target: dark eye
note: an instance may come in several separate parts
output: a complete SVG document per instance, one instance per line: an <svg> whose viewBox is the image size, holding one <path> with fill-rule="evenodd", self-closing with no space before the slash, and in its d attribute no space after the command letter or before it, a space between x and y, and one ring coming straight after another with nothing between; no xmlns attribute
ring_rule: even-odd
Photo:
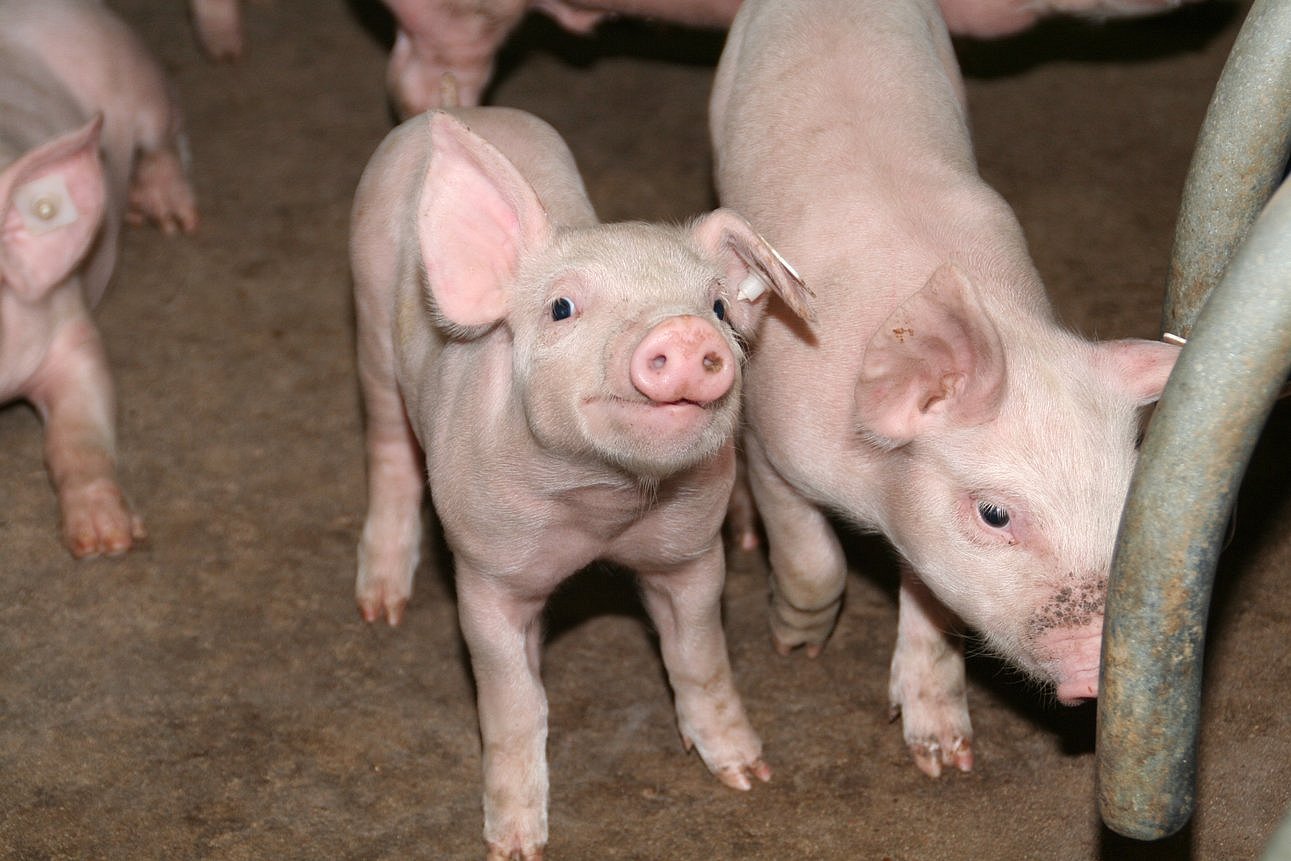
<svg viewBox="0 0 1291 861"><path fill-rule="evenodd" d="M551 316L554 321L559 321L567 319L573 316L575 309L573 301L566 297L559 297L552 302L551 309Z"/></svg>
<svg viewBox="0 0 1291 861"><path fill-rule="evenodd" d="M715 301L713 307L713 311L718 320L725 320L727 311L726 304L721 298Z"/></svg>
<svg viewBox="0 0 1291 861"><path fill-rule="evenodd" d="M1002 528L1008 525L1010 521L1010 515L1006 508L988 502L979 502L977 507L979 515L984 523L994 528Z"/></svg>

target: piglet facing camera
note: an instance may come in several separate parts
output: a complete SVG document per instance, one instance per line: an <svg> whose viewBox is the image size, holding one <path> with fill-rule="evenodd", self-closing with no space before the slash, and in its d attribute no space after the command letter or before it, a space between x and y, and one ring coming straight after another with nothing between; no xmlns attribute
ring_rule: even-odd
<svg viewBox="0 0 1291 861"><path fill-rule="evenodd" d="M719 209L684 227L598 223L565 143L547 124L518 110L479 108L421 115L395 129L372 158L356 194L351 244L359 335L359 365L367 416L369 510L359 550L357 598L363 618L398 623L406 607L420 544L419 505L427 475L432 500L455 560L459 613L477 684L483 750L485 834L491 858L539 858L547 837L546 706L538 668L541 609L557 584L598 558L632 568L639 575L647 610L658 629L682 735L723 783L742 789L771 775L734 687L719 616L724 567L720 530L734 471L733 436L739 416L742 352L772 292L806 314L810 297L797 277L738 215Z"/></svg>

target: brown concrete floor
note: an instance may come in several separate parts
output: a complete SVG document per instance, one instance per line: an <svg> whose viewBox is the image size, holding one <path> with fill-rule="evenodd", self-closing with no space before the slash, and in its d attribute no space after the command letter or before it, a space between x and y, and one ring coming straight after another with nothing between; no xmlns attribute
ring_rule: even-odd
<svg viewBox="0 0 1291 861"><path fill-rule="evenodd" d="M384 53L379 13L341 0L266 0L248 5L250 54L235 66L212 65L197 54L180 0L115 0L172 72L188 112L204 225L193 239L131 231L116 280L99 314L119 384L122 480L150 524L149 544L126 558L74 563L59 544L34 413L20 405L0 412L0 857L8 859L468 859L482 856L476 718L450 581L442 564L424 564L405 626L398 630L362 625L351 602L354 553L365 497L345 240L349 199L364 162L389 125L382 88ZM881 542L857 542L847 608L822 658L777 658L766 639L764 567L758 558L733 557L726 613L738 680L777 776L746 796L724 789L679 745L655 644L627 580L598 573L579 578L555 601L544 665L551 706L551 859L1227 859L1256 857L1289 801L1283 765L1291 759L1287 496L1290 420L1277 411L1246 482L1235 541L1223 559L1212 620L1196 818L1183 834L1158 844L1140 845L1102 830L1094 807L1093 708L1064 710L990 659L971 660L978 770L934 782L916 772L886 714L886 670L895 624L892 565ZM1015 205L1063 318L1087 334L1155 336L1174 216L1197 125L1246 5L1217 1L1170 18L1101 28L1058 24L998 44L962 46L983 173ZM537 21L508 55L494 102L532 109L567 134L603 218L680 218L711 206L703 109L719 39L641 26L615 26L583 41Z"/></svg>

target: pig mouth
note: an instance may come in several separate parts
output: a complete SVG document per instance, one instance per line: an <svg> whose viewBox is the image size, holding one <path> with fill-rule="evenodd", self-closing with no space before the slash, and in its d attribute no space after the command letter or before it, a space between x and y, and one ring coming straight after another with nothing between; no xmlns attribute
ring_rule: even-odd
<svg viewBox="0 0 1291 861"><path fill-rule="evenodd" d="M607 407L612 411L619 412L629 416L636 414L644 416L666 416L670 418L698 418L709 413L712 404L703 404L687 399L665 402L634 400L618 397L588 399L588 406L600 405Z"/></svg>
<svg viewBox="0 0 1291 861"><path fill-rule="evenodd" d="M712 423L714 415L713 404L704 405L686 399L669 402L657 402L642 400L632 400L615 396L590 399L585 402L591 414L630 434L670 438L689 435L702 430Z"/></svg>

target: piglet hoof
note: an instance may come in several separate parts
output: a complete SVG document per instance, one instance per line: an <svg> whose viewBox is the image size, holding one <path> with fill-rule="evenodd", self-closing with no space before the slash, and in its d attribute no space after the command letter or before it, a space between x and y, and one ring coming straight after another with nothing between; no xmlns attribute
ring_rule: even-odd
<svg viewBox="0 0 1291 861"><path fill-rule="evenodd" d="M74 557L80 559L101 556L118 556L128 551L147 536L142 519L132 511L122 492L115 482L105 480L93 482L81 487L64 491L60 500L62 510L64 542Z"/></svg>
<svg viewBox="0 0 1291 861"><path fill-rule="evenodd" d="M749 791L752 787L754 778L764 783L770 781L772 774L771 767L760 758L750 763L730 766L719 769L715 774L719 781L731 788L742 791Z"/></svg>
<svg viewBox="0 0 1291 861"><path fill-rule="evenodd" d="M542 861L544 847L540 846L520 848L512 848L490 843L487 852L486 861Z"/></svg>
<svg viewBox="0 0 1291 861"><path fill-rule="evenodd" d="M395 627L402 623L408 599L391 597L387 600L380 595L375 596L360 596L358 600L358 609L363 620L368 623L375 623L383 617L391 627Z"/></svg>
<svg viewBox="0 0 1291 861"><path fill-rule="evenodd" d="M194 194L187 179L178 154L172 147L141 154L134 167L129 194L129 203L125 219L134 226L152 222L168 236L178 232L193 233L198 225L198 214Z"/></svg>
<svg viewBox="0 0 1291 861"><path fill-rule="evenodd" d="M738 498L739 494L733 493L725 522L725 529L728 545L746 554L757 551L761 543L756 513L752 506L751 499L747 499L742 503Z"/></svg>
<svg viewBox="0 0 1291 861"><path fill-rule="evenodd" d="M793 605L782 595L773 577L769 621L773 646L780 655L787 655L796 648L803 647L809 659L820 655L834 628L841 606L841 596L819 607L804 609Z"/></svg>
<svg viewBox="0 0 1291 861"><path fill-rule="evenodd" d="M955 769L965 773L970 772L973 766L973 754L970 740L965 738L953 738L945 745L934 739L926 739L910 743L909 748L919 770L931 778L939 778L944 767Z"/></svg>
<svg viewBox="0 0 1291 861"><path fill-rule="evenodd" d="M764 783L769 782L772 776L772 769L759 755L748 762L740 762L714 767L709 763L710 769L720 782L727 786L740 791L749 791L753 785L752 778ZM695 746L691 738L684 733L681 737L684 748L689 754Z"/></svg>
<svg viewBox="0 0 1291 861"><path fill-rule="evenodd" d="M921 772L934 779L939 778L945 766L966 773L971 772L974 762L971 739L968 735L951 732L942 737L932 734L913 736L907 732L905 740L917 767ZM900 718L902 713L899 705L893 705L889 712L889 720L894 721Z"/></svg>
<svg viewBox="0 0 1291 861"><path fill-rule="evenodd" d="M807 657L814 660L822 653L825 646L825 640L817 642L806 639L800 632L792 632L782 633L773 623L771 634L772 645L777 654L783 657L790 655L797 648L802 647Z"/></svg>

